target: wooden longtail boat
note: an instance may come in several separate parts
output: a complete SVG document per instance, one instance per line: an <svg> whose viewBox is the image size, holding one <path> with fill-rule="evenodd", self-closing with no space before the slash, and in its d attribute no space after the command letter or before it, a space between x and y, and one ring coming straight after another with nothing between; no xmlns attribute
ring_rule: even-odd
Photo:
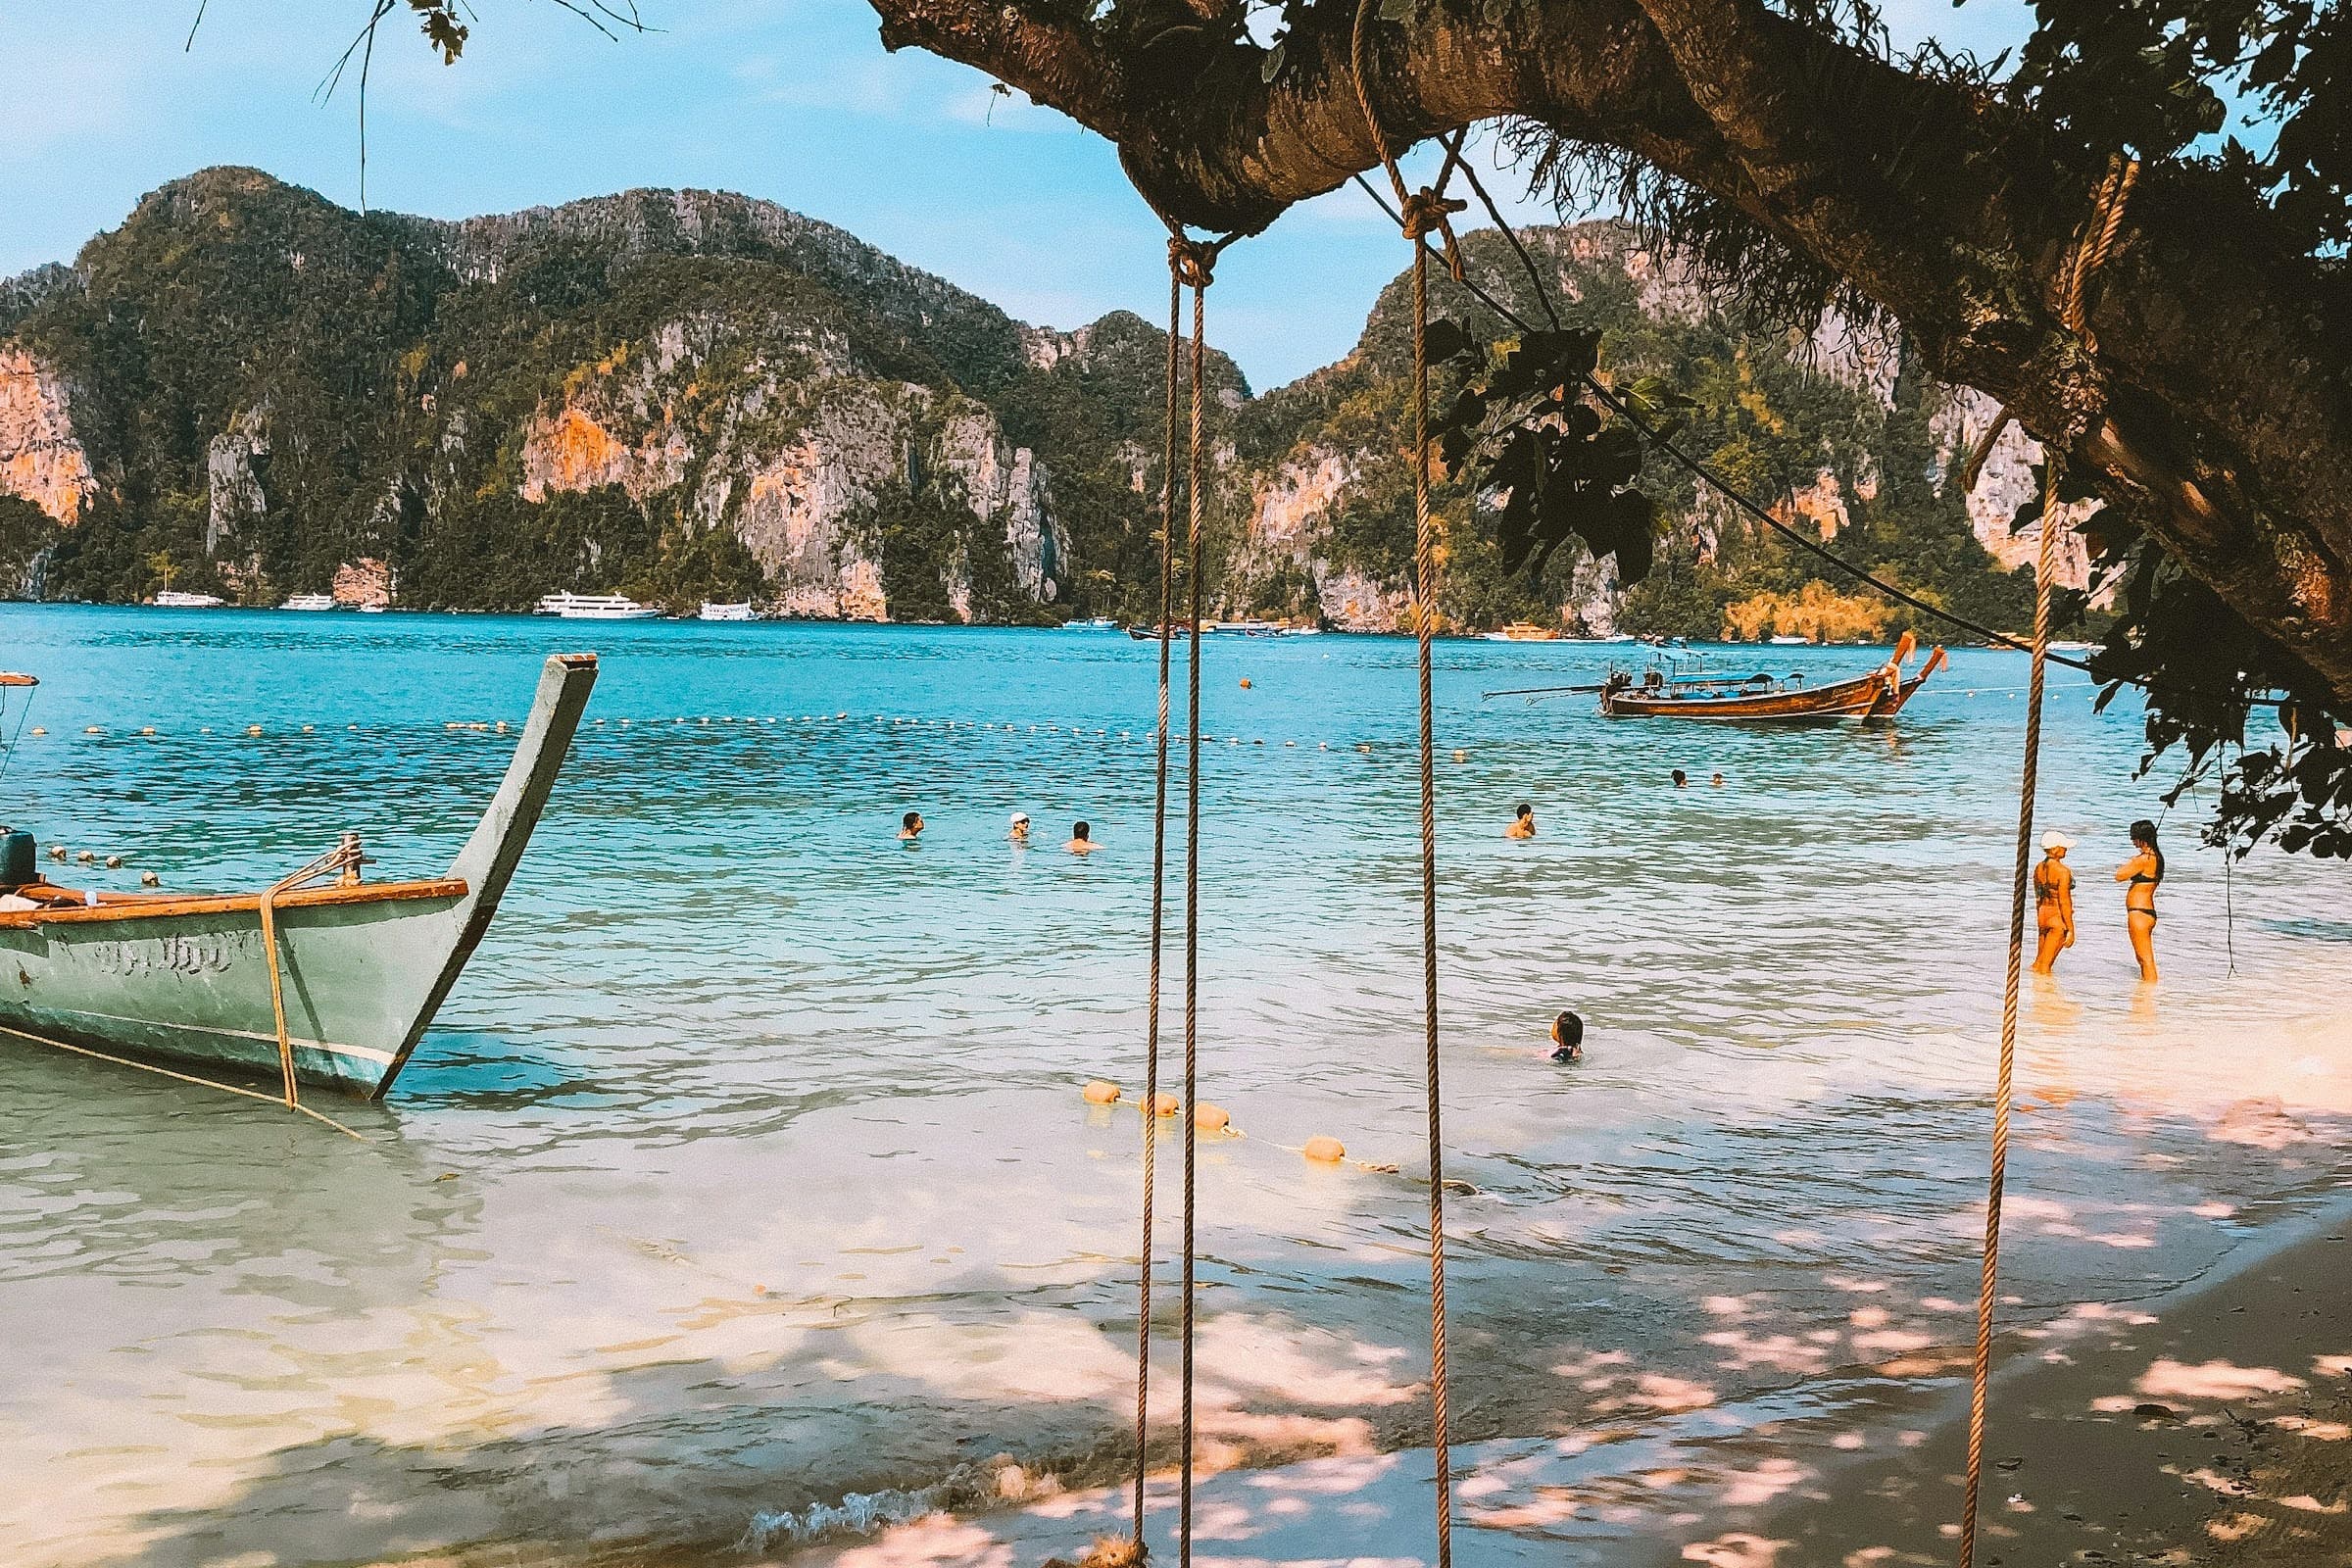
<svg viewBox="0 0 2352 1568"><path fill-rule="evenodd" d="M514 756L493 801L445 876L421 880L363 883L355 838L263 893L206 896L84 892L32 879L27 843L0 885L0 1043L12 1034L130 1057L268 1074L368 1098L381 1097L404 1066L484 933L551 792L597 674L596 657L586 654L549 658ZM299 885L320 873L340 876L332 886Z"/></svg>
<svg viewBox="0 0 2352 1568"><path fill-rule="evenodd" d="M1669 675L1654 669L1640 680L1619 671L1599 689L1601 712L1610 717L1665 717L1732 721L1813 723L1891 718L1947 660L1942 647L1934 649L1915 675L1906 678L1903 668L1917 643L1906 631L1886 664L1865 675L1821 686L1806 686L1799 678L1778 679L1763 673L1741 680L1706 675Z"/></svg>

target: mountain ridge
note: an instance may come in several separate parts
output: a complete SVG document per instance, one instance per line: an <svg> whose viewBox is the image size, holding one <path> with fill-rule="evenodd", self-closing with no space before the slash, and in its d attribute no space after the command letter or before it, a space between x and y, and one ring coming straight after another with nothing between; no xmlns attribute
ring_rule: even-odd
<svg viewBox="0 0 2352 1568"><path fill-rule="evenodd" d="M159 186L74 259L0 283L0 588L99 599L200 585L252 601L307 590L457 608L516 608L555 588L618 589L670 602L758 596L788 614L1052 621L1078 612L1147 615L1154 600L1163 333L1129 311L1066 331L1034 325L825 221L733 192L642 188L504 215L449 220L351 211L256 170L222 166ZM1690 436L1827 535L1841 530L1927 590L2007 613L2016 595L1983 546L2010 543L1941 483L1954 448L1990 415L1904 373L1899 343L1869 365L1807 365L1805 344L1737 330L1687 274L1609 224L1529 230L1555 298L1602 326L1610 363L1672 370L1711 398ZM1398 625L1409 551L1401 280L1384 288L1348 357L1258 396L1224 355L1211 353L1212 602L1371 630ZM1625 615L1688 630L1807 580L1710 498L1661 480L1661 577L1632 590L1581 558L1538 580L1499 572L1479 495L1441 486L1449 554L1443 609L1457 626L1527 617L1602 629ZM1477 282L1527 315L1538 307L1497 235L1464 236ZM1442 279L1439 304L1489 338L1511 330Z"/></svg>

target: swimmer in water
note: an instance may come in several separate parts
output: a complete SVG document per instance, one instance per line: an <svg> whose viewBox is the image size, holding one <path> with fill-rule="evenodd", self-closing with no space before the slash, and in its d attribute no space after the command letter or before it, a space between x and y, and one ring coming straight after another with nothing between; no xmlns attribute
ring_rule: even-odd
<svg viewBox="0 0 2352 1568"><path fill-rule="evenodd" d="M1522 803L1516 807L1514 820L1504 829L1504 838L1514 840L1526 840L1536 837L1537 829L1532 804Z"/></svg>
<svg viewBox="0 0 2352 1568"><path fill-rule="evenodd" d="M1679 767L1672 770L1671 776L1673 784L1677 789L1688 787L1689 780L1687 772Z"/></svg>
<svg viewBox="0 0 2352 1568"><path fill-rule="evenodd" d="M900 840L910 845L917 842L926 824L918 811L908 810L903 815L902 828L898 836Z"/></svg>
<svg viewBox="0 0 2352 1568"><path fill-rule="evenodd" d="M2038 945L2033 972L2051 975L2058 955L2075 944L2074 874L2064 860L2073 841L2054 829L2043 833L2040 843L2046 857L2033 871Z"/></svg>
<svg viewBox="0 0 2352 1568"><path fill-rule="evenodd" d="M1724 775L1720 771L1712 772L1710 783L1711 787L1722 787L1725 783Z"/></svg>
<svg viewBox="0 0 2352 1568"><path fill-rule="evenodd" d="M1583 1019L1573 1010L1562 1009L1555 1017L1551 1025L1550 1035L1555 1047L1548 1059L1558 1063L1570 1063L1580 1061L1583 1055L1582 1043L1584 1032Z"/></svg>
<svg viewBox="0 0 2352 1568"><path fill-rule="evenodd" d="M1070 853L1083 856L1099 850L1102 846L1091 838L1091 826L1087 821L1081 820L1073 823L1072 836L1064 847Z"/></svg>
<svg viewBox="0 0 2352 1568"><path fill-rule="evenodd" d="M2154 895L2166 872L2165 858L2157 841L2157 829L2153 822L2142 818L2131 824L2130 833L2135 854L2115 870L2115 880L2126 884L2127 926L2133 954L2139 964L2141 981L2154 982L2159 979L2151 939L2157 922Z"/></svg>
<svg viewBox="0 0 2352 1568"><path fill-rule="evenodd" d="M1009 842L1017 847L1027 847L1030 842L1030 817L1026 812L1012 812L1007 838Z"/></svg>

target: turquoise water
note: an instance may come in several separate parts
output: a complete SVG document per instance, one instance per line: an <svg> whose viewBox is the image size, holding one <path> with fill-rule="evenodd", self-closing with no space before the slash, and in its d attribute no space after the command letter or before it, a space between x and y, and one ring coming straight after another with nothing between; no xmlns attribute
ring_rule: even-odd
<svg viewBox="0 0 2352 1568"><path fill-rule="evenodd" d="M504 768L520 718L545 654L592 647L605 661L589 722L500 919L389 1102L346 1110L368 1147L250 1103L14 1043L0 1054L0 1312L21 1353L0 1364L0 1529L31 1563L325 1563L463 1550L580 1559L642 1544L715 1562L892 1510L967 1501L1000 1451L1075 1483L1109 1475L1131 1387L1138 1122L1079 1100L1091 1076L1140 1088L1151 858L1152 647L1076 632L0 608L0 663L44 679L0 790L0 813L50 842L126 858L99 886L251 887L359 830L387 877L443 867ZM1728 1409L1794 1385L1827 1405L1878 1396L1886 1359L1964 1339L1997 1016L2025 660L1962 652L1890 731L1722 729L1598 719L1585 699L1481 701L1483 690L1594 678L1617 648L1471 642L1440 646L1442 922L1458 1427L1474 1438L1641 1425L1694 1389ZM1411 644L1334 636L1211 640L1204 663L1200 1076L1244 1136L1201 1144L1202 1424L1229 1462L1418 1442L1423 1233ZM2342 1182L2352 1088L2345 873L2262 855L2233 872L2194 846L2194 802L2171 818L2159 988L2134 984L2109 871L2132 817L2160 812L2128 703L2102 716L2060 671L2043 772L2044 819L2081 837L2082 943L2027 1000L2008 1277L2020 1320L2193 1276L2261 1225ZM1723 664L1858 673L1883 652L1724 650ZM1590 1020L1589 1061L1566 1071L1542 1060L1544 1024L1564 1004ZM1307 1167L1293 1150L1320 1132L1371 1166ZM1658 1379L1646 1405L1573 1368ZM1106 846L1083 860L1057 848L1076 816ZM1543 830L1523 845L1499 837L1523 798ZM1011 810L1034 813L1038 848L1004 841ZM915 849L894 839L906 808L931 823ZM1173 1245L1173 1143L1159 1185ZM1890 1309L1854 1328L1857 1293Z"/></svg>

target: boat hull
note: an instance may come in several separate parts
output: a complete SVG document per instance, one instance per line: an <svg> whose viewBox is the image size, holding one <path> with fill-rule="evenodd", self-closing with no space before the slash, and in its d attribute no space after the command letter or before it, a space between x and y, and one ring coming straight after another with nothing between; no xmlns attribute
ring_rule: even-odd
<svg viewBox="0 0 2352 1568"><path fill-rule="evenodd" d="M280 1070L267 958L257 906L223 911L38 923L0 930L0 1027L107 1053L274 1078ZM445 881L423 896L283 907L273 911L289 1043L299 1082L371 1099L385 1089L430 1019L433 983L461 938L466 888Z"/></svg>

